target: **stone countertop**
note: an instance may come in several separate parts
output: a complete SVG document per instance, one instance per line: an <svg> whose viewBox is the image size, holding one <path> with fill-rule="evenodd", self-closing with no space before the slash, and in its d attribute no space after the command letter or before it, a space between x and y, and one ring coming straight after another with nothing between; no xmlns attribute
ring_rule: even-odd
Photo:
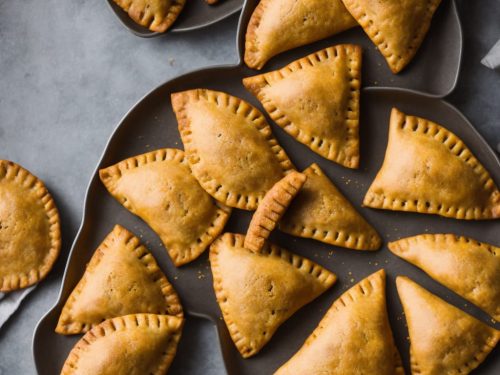
<svg viewBox="0 0 500 375"><path fill-rule="evenodd" d="M50 0L41 1L33 0L16 1L0 0L0 158L9 159L21 164L45 181L60 208L64 238L62 253L53 272L23 303L20 309L0 331L0 375L35 374L31 349L32 335L37 322L56 300L69 248L80 223L86 186L110 134L122 117L137 100L161 83L180 74L205 66L236 62L235 33L237 22L236 15L204 30L152 39L139 39L124 29L114 17L104 0L90 0L77 2ZM447 99L467 116L494 149L500 141L500 73L488 69L480 64L481 59L500 36L500 4L498 0L464 1L459 4L464 32L464 53L462 70L458 87ZM220 351L214 343L217 335L211 324L191 317L187 324L181 351L188 351L190 360L175 364L174 374L222 374Z"/></svg>

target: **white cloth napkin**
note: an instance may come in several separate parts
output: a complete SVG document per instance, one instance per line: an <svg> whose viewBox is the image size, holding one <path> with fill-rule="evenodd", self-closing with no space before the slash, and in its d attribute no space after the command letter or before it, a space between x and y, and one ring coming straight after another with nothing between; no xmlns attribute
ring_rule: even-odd
<svg viewBox="0 0 500 375"><path fill-rule="evenodd" d="M36 285L27 288L15 291L8 293L0 293L0 329L8 319L17 309L22 301L36 286Z"/></svg>
<svg viewBox="0 0 500 375"><path fill-rule="evenodd" d="M491 69L496 69L500 68L500 41L499 39L496 43L488 53L481 61L481 63Z"/></svg>

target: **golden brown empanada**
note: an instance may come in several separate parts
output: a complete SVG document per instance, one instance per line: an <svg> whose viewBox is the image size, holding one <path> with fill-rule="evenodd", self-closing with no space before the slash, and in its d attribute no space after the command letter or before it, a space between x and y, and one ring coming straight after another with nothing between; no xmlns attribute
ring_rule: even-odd
<svg viewBox="0 0 500 375"><path fill-rule="evenodd" d="M362 374L393 375L404 375L404 371L399 353L395 345L386 309L385 277L385 271L382 269L364 279L346 292L336 300L302 347L291 359L278 369L275 375L288 375L305 374L312 375L335 374L349 375Z"/></svg>
<svg viewBox="0 0 500 375"><path fill-rule="evenodd" d="M138 24L148 28L152 31L157 32L165 32L175 21L179 15L185 4L186 0L112 0L118 5Z"/></svg>
<svg viewBox="0 0 500 375"><path fill-rule="evenodd" d="M192 174L184 152L177 149L162 149L133 157L120 162L110 167L99 170L100 178L110 193L126 208L143 219L160 237L175 265L179 266L187 263L197 258L222 231L230 215L231 209L215 202L211 196L206 193Z"/></svg>
<svg viewBox="0 0 500 375"><path fill-rule="evenodd" d="M249 210L254 210L270 188L288 172L293 169L292 163L273 135L270 127L261 113L245 101L225 93L204 89L196 89L172 94L172 103L179 125L179 130L192 171L204 189L215 198L228 206Z"/></svg>
<svg viewBox="0 0 500 375"><path fill-rule="evenodd" d="M272 119L290 135L323 157L350 168L357 168L359 164L359 108L361 77L361 47L353 45L337 45L319 51L296 61L279 70L244 79L243 83L260 101Z"/></svg>
<svg viewBox="0 0 500 375"><path fill-rule="evenodd" d="M377 250L381 245L381 239L375 230L356 210L321 170L317 164L313 164L303 172L308 177L300 192L291 204L280 223L279 229L294 236L314 239L325 243L357 250Z"/></svg>
<svg viewBox="0 0 500 375"><path fill-rule="evenodd" d="M398 73L411 61L421 44L430 26L432 18L441 0L380 0L376 1L368 0L342 0L345 6L361 26L386 59L389 66L393 73Z"/></svg>
<svg viewBox="0 0 500 375"><path fill-rule="evenodd" d="M210 261L213 275L215 294L231 337L243 357L247 358L256 354L271 338L279 326L304 305L312 301L335 283L337 277L329 271L305 258L295 255L268 243L257 253L244 248L244 235L227 233L215 240L210 249Z"/></svg>
<svg viewBox="0 0 500 375"><path fill-rule="evenodd" d="M456 236L452 234L423 234L389 243L388 247L393 253L420 268L436 280L484 310L499 322L500 320L500 248L468 238Z"/></svg>
<svg viewBox="0 0 500 375"><path fill-rule="evenodd" d="M261 0L255 9L248 24L246 35L244 61L250 68L261 69L270 58L282 52L320 40L358 25L340 0L304 0L300 1L292 0Z"/></svg>
<svg viewBox="0 0 500 375"><path fill-rule="evenodd" d="M296 171L293 171L275 184L267 193L259 205L250 222L245 238L244 247L255 252L259 252L264 245L271 232L273 231L277 223L281 218L290 204L302 187L307 178L305 175Z"/></svg>
<svg viewBox="0 0 500 375"><path fill-rule="evenodd" d="M60 252L61 242L60 222L58 211L52 198L41 180L22 167L10 161L0 160L0 292L7 292L30 286L42 280L51 270Z"/></svg>
<svg viewBox="0 0 500 375"><path fill-rule="evenodd" d="M500 338L500 332L492 328L452 305L434 295L406 277L401 276L396 279L398 292L402 303L408 326L410 342L411 369L413 374L426 375L459 374L467 374L478 366L495 346Z"/></svg>
<svg viewBox="0 0 500 375"><path fill-rule="evenodd" d="M500 192L489 174L467 147L458 137L443 127L431 121L422 118L406 115L393 107L390 120L388 144L383 165L365 196L363 205L374 208L434 214L459 219L491 219L500 217Z"/></svg>
<svg viewBox="0 0 500 375"><path fill-rule="evenodd" d="M120 374L135 375L149 374L154 375L166 374L175 356L184 320L175 316L148 314L134 314L106 320L85 334L77 343L70 353L61 371L61 375L116 375Z"/></svg>
<svg viewBox="0 0 500 375"><path fill-rule="evenodd" d="M157 264L151 253L141 244L139 239L123 227L116 225L97 249L91 259L83 276L65 303L55 331L61 334L75 334L86 332L106 319L134 313L148 313L173 315L183 317L182 307L175 291Z"/></svg>

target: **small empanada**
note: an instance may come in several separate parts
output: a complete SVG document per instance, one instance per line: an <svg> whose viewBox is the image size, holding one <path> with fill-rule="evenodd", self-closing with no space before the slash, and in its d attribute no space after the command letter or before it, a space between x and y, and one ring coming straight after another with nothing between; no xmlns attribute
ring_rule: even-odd
<svg viewBox="0 0 500 375"><path fill-rule="evenodd" d="M406 277L401 276L396 279L398 293L402 303L408 326L410 345L410 361L412 373L422 375L461 374L466 375L481 364L500 339L500 332L459 309L436 296Z"/></svg>
<svg viewBox="0 0 500 375"><path fill-rule="evenodd" d="M356 210L322 171L317 164L313 164L302 172L308 177L303 187L286 212L279 225L280 230L295 236L314 239L329 244L357 250L377 250L381 245L381 239L375 230Z"/></svg>
<svg viewBox="0 0 500 375"><path fill-rule="evenodd" d="M394 107L391 113L388 144L383 165L371 185L364 198L363 205L374 208L434 214L459 219L491 219L500 217L500 192L489 174L463 142L455 135L443 127L431 121L418 117L405 115Z"/></svg>
<svg viewBox="0 0 500 375"><path fill-rule="evenodd" d="M441 0L342 0L345 6L361 26L386 59L389 66L393 73L398 73L411 61L421 44L430 26L432 18Z"/></svg>
<svg viewBox="0 0 500 375"><path fill-rule="evenodd" d="M347 10L340 0L304 0L300 1L292 0L261 0L255 9L248 24L246 35L244 61L250 68L261 69L268 60L279 53L320 40L341 32L358 25L357 23Z"/></svg>
<svg viewBox="0 0 500 375"><path fill-rule="evenodd" d="M177 149L162 149L133 157L122 161L117 164L99 171L100 178L110 193L126 208L143 219L160 237L175 265L179 266L195 260L222 231L230 215L231 209L215 202L211 196L206 193L192 174L184 152Z"/></svg>
<svg viewBox="0 0 500 375"><path fill-rule="evenodd" d="M302 347L292 358L279 368L275 375L293 375L300 374L317 375L328 374L405 375L400 355L395 345L387 313L385 286L386 278L385 271L382 269L364 279L346 292L335 301L320 322L318 326L308 338Z"/></svg>
<svg viewBox="0 0 500 375"><path fill-rule="evenodd" d="M139 239L123 227L116 225L97 249L91 259L83 276L65 303L55 331L61 334L75 334L86 332L106 319L134 313L149 313L173 315L183 317L182 307L175 291L157 264L151 253L141 244Z"/></svg>
<svg viewBox="0 0 500 375"><path fill-rule="evenodd" d="M257 253L244 248L244 235L227 233L215 240L210 249L210 260L213 276L215 294L231 337L244 359L255 355L271 338L279 326L303 306L312 301L335 283L336 277L333 273L305 258L295 255L268 243Z"/></svg>
<svg viewBox="0 0 500 375"><path fill-rule="evenodd" d="M184 7L186 0L112 0L120 7L138 24L148 28L152 31L157 32L165 32L175 21Z"/></svg>
<svg viewBox="0 0 500 375"><path fill-rule="evenodd" d="M135 375L161 375L166 374L175 356L183 325L183 318L165 315L145 314L133 314L106 320L85 334L77 343L68 356L60 375L116 375L120 374Z"/></svg>
<svg viewBox="0 0 500 375"><path fill-rule="evenodd" d="M60 252L61 242L60 222L58 211L52 198L42 181L20 166L10 161L0 160L0 292L8 292L33 285L43 279L52 268Z"/></svg>
<svg viewBox="0 0 500 375"><path fill-rule="evenodd" d="M257 97L273 120L289 134L300 142L306 145L321 156L350 168L357 168L359 164L359 108L361 77L361 50L359 46L346 44L327 48L295 61L281 69L256 76L245 78L242 83Z"/></svg>
<svg viewBox="0 0 500 375"><path fill-rule="evenodd" d="M500 320L500 248L468 238L456 236L452 234L423 234L389 243L388 247L393 253L420 268L436 280L484 310L499 322Z"/></svg>
<svg viewBox="0 0 500 375"><path fill-rule="evenodd" d="M273 135L270 127L261 113L245 101L225 93L204 89L196 89L172 94L172 103L179 125L179 129L187 157L194 175L206 191L219 201L229 206L247 210L255 210L267 191L288 172L293 169L292 163Z"/></svg>
<svg viewBox="0 0 500 375"><path fill-rule="evenodd" d="M276 225L283 215L290 204L302 187L307 178L305 175L294 170L275 184L266 194L251 219L245 238L244 247L257 253L264 245L271 232L275 229Z"/></svg>

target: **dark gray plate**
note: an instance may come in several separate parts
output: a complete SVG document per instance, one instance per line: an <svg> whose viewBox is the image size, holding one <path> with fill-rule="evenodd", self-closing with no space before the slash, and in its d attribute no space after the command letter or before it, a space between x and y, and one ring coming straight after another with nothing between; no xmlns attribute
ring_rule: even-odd
<svg viewBox="0 0 500 375"><path fill-rule="evenodd" d="M176 33L181 32L185 32L203 28L222 20L237 12L242 8L243 0L220 0L220 3L213 5L209 5L203 0L187 0L186 4L178 18L168 31ZM159 36L165 33L153 32L146 28L136 23L117 5L111 0L106 0L112 10L116 15L122 24L126 28L137 36L147 38Z"/></svg>
<svg viewBox="0 0 500 375"><path fill-rule="evenodd" d="M243 360L237 352L220 317L220 312L215 300L210 269L206 254L187 266L177 269L171 263L157 236L139 219L131 214L109 195L94 172L86 197L82 227L75 240L65 272L61 293L57 303L40 322L35 332L33 349L37 368L41 375L58 373L68 353L80 336L66 337L55 334L54 328L64 302L82 275L86 264L97 246L117 222L141 236L180 295L188 314L209 318L218 329L221 347L228 374L270 374L295 352L317 324L329 306L342 292L369 274L383 267L388 271L388 308L397 343L408 366L408 341L400 304L395 290L394 279L398 274L408 275L435 293L490 324L490 318L410 265L392 255L385 246L378 252L361 252L334 247L311 240L295 238L276 231L272 236L272 241L296 253L310 258L338 274L340 280L332 289L297 313L281 327L267 346L254 358ZM317 163L383 236L385 242L407 236L427 232L448 232L467 235L482 241L499 244L500 221L467 222L426 215L366 209L360 207L363 196L382 162L387 141L387 133L390 109L393 105L408 113L426 117L442 124L463 139L490 172L496 182L500 184L500 161L472 126L455 108L443 101L405 90L374 88L363 89L361 123L362 161L360 170L349 170L323 159L273 125L277 137L299 169L303 169L313 162ZM131 156L163 147L182 147L173 113L169 101L169 95L176 91L200 87L222 90L259 105L242 87L241 78L248 75L248 70L239 66L208 69L185 75L164 84L143 98L124 118L109 141L98 168L105 167ZM245 232L250 218L250 213L235 210L226 231ZM494 352L481 367L478 374L498 374L500 370L500 357ZM173 365L172 373L180 373L177 369L181 362L189 360L189 348L180 351Z"/></svg>

